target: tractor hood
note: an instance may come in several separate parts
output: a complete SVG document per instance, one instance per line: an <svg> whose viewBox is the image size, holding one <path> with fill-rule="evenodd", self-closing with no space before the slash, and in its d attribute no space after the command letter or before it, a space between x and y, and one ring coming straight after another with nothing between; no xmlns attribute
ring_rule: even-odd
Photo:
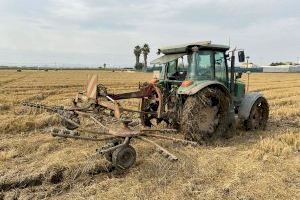
<svg viewBox="0 0 300 200"><path fill-rule="evenodd" d="M177 59L184 56L185 55L187 54L185 53L179 53L177 54L172 54L164 55L150 62L152 64L164 64L174 60L178 60Z"/></svg>
<svg viewBox="0 0 300 200"><path fill-rule="evenodd" d="M195 94L199 91L208 86L216 86L220 87L223 91L229 94L229 92L225 85L217 81L213 81L208 80L204 81L193 81L192 84L186 87L180 86L177 91L178 94L185 95L191 95Z"/></svg>

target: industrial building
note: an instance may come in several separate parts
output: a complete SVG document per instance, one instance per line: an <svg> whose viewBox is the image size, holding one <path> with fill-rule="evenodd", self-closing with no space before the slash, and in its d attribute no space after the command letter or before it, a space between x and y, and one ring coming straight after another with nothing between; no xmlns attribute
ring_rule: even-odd
<svg viewBox="0 0 300 200"><path fill-rule="evenodd" d="M279 65L277 66L260 66L263 68L263 72L276 72L280 73L284 72L288 73L289 72L300 72L300 65Z"/></svg>

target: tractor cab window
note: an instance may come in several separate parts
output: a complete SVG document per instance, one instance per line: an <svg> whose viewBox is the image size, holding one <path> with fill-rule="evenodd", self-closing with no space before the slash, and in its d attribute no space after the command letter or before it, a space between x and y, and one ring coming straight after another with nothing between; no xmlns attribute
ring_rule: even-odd
<svg viewBox="0 0 300 200"><path fill-rule="evenodd" d="M226 64L226 62L224 52L215 52L215 78L220 81L226 83L227 81Z"/></svg>
<svg viewBox="0 0 300 200"><path fill-rule="evenodd" d="M171 61L166 64L167 72L167 78L170 80L174 80L181 81L185 80L187 72L188 66L188 56L186 55L175 60Z"/></svg>
<svg viewBox="0 0 300 200"><path fill-rule="evenodd" d="M188 55L184 55L184 56L179 58L178 61L178 80L182 81L185 80L186 77L189 64L188 61Z"/></svg>
<svg viewBox="0 0 300 200"><path fill-rule="evenodd" d="M189 78L193 79L204 80L212 80L213 78L213 67L214 61L213 52L208 50L202 50L198 52L194 54L193 53L192 60L189 70Z"/></svg>
<svg viewBox="0 0 300 200"><path fill-rule="evenodd" d="M178 70L181 71L187 71L189 63L188 57L191 57L187 55L185 55L179 58L178 59Z"/></svg>
<svg viewBox="0 0 300 200"><path fill-rule="evenodd" d="M176 78L175 77L177 73L177 60L174 60L167 63L167 77L170 79Z"/></svg>

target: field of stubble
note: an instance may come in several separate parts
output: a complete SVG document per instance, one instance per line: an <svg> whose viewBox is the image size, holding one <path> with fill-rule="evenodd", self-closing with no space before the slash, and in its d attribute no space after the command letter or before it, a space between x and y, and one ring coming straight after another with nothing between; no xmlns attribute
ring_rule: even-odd
<svg viewBox="0 0 300 200"><path fill-rule="evenodd" d="M261 91L268 99L270 106L270 119L266 131L246 132L239 130L233 138L212 145L195 147L178 145L167 141L161 145L166 147L179 158L178 162L171 163L156 153L152 147L140 141L134 141L133 145L137 150L138 155L136 164L124 174L120 174L106 170L107 162L102 156L90 158L97 148L105 143L53 138L48 132L49 126L58 124L57 116L46 113L30 112L19 105L23 101L33 101L53 105L70 105L70 100L78 91L82 91L87 75L92 71L26 71L20 72L2 70L0 74L0 199L155 199L284 199L300 199L300 78L300 74L250 74L250 91ZM120 72L95 72L99 75L100 81L114 92L129 91L137 89L138 83L152 79L152 74ZM138 102L127 102L127 106L136 107ZM246 80L245 74L241 79Z"/></svg>

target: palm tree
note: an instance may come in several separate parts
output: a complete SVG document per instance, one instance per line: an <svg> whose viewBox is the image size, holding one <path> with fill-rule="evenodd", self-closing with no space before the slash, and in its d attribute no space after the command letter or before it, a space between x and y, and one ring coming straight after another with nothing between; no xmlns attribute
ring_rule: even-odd
<svg viewBox="0 0 300 200"><path fill-rule="evenodd" d="M144 59L144 71L147 71L147 59L148 55L150 52L150 48L148 44L146 42L143 46L142 50Z"/></svg>
<svg viewBox="0 0 300 200"><path fill-rule="evenodd" d="M141 47L138 45L136 47L135 45L134 52L134 53L136 57L136 62L135 66L136 68L139 64L140 62L139 59L140 61L140 56L142 51Z"/></svg>

